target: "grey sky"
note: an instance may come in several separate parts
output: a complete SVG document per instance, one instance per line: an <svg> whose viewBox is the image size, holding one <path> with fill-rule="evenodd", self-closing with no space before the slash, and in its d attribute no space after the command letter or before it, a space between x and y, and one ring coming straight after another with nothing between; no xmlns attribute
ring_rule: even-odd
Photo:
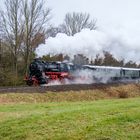
<svg viewBox="0 0 140 140"><path fill-rule="evenodd" d="M68 12L74 12L72 11L81 12L86 12L90 13L91 17L93 17L97 19L99 25L103 26L106 25L106 26L109 24L115 25L119 24L120 25L127 22L128 23L135 22L140 20L140 0L48 0L48 4L52 9L53 17L53 21L56 25L62 22L64 18L64 15Z"/></svg>
<svg viewBox="0 0 140 140"><path fill-rule="evenodd" d="M74 12L72 11L79 12L85 12L90 13L91 17L96 18L98 26L108 26L113 25L111 26L121 25L125 23L129 24L134 23L140 21L140 0L47 0L48 4L48 8L49 6L52 10L52 21L54 25L57 25L63 22L64 17L67 12ZM6 0L0 0L0 5L2 8L3 2Z"/></svg>

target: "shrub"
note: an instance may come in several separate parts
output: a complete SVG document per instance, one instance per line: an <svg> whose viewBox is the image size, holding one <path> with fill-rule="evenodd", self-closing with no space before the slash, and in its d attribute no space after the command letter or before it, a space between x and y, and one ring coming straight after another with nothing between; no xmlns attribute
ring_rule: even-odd
<svg viewBox="0 0 140 140"><path fill-rule="evenodd" d="M128 98L129 97L127 92L124 91L120 91L118 95L119 98Z"/></svg>

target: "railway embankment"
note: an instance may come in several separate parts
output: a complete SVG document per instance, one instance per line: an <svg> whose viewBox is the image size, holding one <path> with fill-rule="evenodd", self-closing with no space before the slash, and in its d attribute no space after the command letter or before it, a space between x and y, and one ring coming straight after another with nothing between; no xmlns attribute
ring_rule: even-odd
<svg viewBox="0 0 140 140"><path fill-rule="evenodd" d="M39 103L48 102L54 102L73 101L71 102L80 101L91 101L103 99L114 99L127 98L140 97L140 84L107 84L109 85L103 84L93 84L91 85L62 85L43 87L28 87L8 88L0 88L0 93L1 91L0 98L0 103L4 104L9 103L28 103L41 102Z"/></svg>

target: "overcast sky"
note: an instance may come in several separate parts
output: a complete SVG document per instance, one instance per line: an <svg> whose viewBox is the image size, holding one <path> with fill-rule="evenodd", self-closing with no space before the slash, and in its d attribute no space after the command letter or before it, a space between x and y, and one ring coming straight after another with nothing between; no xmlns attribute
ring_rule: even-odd
<svg viewBox="0 0 140 140"><path fill-rule="evenodd" d="M62 22L64 18L64 15L68 12L74 12L72 11L81 12L85 12L90 13L91 17L96 18L99 26L105 26L112 25L116 26L121 25L126 23L129 24L140 21L140 0L48 0L48 4L51 9L52 7L53 20L52 20L56 25Z"/></svg>
<svg viewBox="0 0 140 140"><path fill-rule="evenodd" d="M97 19L97 23L99 27L107 27L111 25L112 26L119 26L125 24L133 24L140 21L140 0L47 0L48 4L48 8L49 6L52 10L52 21L54 25L57 25L63 22L64 17L67 12L74 12L72 11L79 12L85 12L90 13L91 17ZM2 7L4 0L0 0L0 4Z"/></svg>

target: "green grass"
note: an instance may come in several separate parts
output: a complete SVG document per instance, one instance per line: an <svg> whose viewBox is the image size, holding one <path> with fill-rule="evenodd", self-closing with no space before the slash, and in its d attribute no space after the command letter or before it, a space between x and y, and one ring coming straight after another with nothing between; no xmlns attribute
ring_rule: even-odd
<svg viewBox="0 0 140 140"><path fill-rule="evenodd" d="M0 104L0 139L3 140L78 140L76 139L83 140L140 140L140 98L130 98L128 99L121 99L103 100L93 101L75 102L39 103L30 103L18 104L20 103L12 104Z"/></svg>

